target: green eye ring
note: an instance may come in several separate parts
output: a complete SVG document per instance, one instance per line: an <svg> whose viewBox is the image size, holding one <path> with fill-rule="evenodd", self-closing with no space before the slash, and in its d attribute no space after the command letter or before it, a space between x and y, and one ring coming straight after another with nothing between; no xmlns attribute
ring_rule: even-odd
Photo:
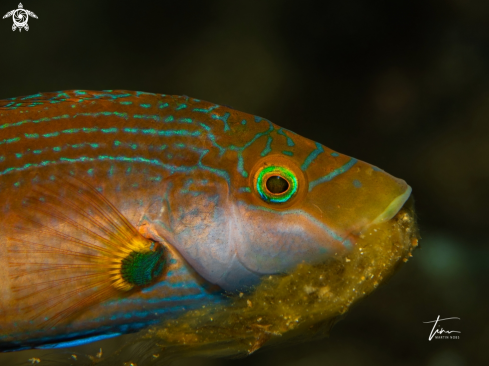
<svg viewBox="0 0 489 366"><path fill-rule="evenodd" d="M292 171L285 167L279 166L269 166L262 169L259 173L256 182L256 188L259 195L265 202L272 203L283 203L288 201L296 194L298 187L298 180ZM277 193L273 193L269 188L274 186L277 187L277 183L270 184L269 179L278 182L278 187L282 187L283 191L282 193L279 188Z"/></svg>

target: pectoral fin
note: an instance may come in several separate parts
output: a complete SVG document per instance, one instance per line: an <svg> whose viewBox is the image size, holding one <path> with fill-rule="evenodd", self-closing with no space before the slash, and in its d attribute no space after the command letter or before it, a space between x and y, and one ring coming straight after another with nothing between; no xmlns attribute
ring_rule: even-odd
<svg viewBox="0 0 489 366"><path fill-rule="evenodd" d="M96 303L121 296L151 283L162 274L165 265L166 251L163 245L146 238L96 189L84 181L69 176L57 177L53 183L38 186L29 197L24 198L21 212L17 212L18 222L14 227L13 235L8 238L9 270L12 281L11 290L19 303L22 311L30 315L32 320L51 326L74 316Z"/></svg>

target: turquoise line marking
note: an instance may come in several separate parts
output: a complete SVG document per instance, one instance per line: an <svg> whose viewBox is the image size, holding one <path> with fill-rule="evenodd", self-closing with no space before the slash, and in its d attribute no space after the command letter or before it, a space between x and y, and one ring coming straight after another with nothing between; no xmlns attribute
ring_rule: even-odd
<svg viewBox="0 0 489 366"><path fill-rule="evenodd" d="M182 104L180 105L176 108L175 109L175 110L179 110L187 108L187 105L186 104Z"/></svg>
<svg viewBox="0 0 489 366"><path fill-rule="evenodd" d="M160 101L159 104L158 108L161 109L166 108L170 105L167 103L163 103L162 105Z"/></svg>
<svg viewBox="0 0 489 366"><path fill-rule="evenodd" d="M246 125L247 121L246 120L242 120L241 123L242 125Z"/></svg>
<svg viewBox="0 0 489 366"><path fill-rule="evenodd" d="M71 116L66 114L49 118L45 117L37 120L32 120L30 119L12 123L7 123L0 126L0 130L8 127L13 127L22 125L28 123L37 123L44 122L52 120L64 119L68 119L72 117Z"/></svg>
<svg viewBox="0 0 489 366"><path fill-rule="evenodd" d="M123 131L125 132L134 133L138 133L142 132L144 134L163 136L189 136L194 137L199 136L201 135L201 131L197 130L193 131L183 130L185 129L179 130L164 130L146 129L128 128L124 128Z"/></svg>
<svg viewBox="0 0 489 366"><path fill-rule="evenodd" d="M324 152L324 150L321 144L315 142L316 148L315 150L311 152L302 165L301 168L303 171L306 170L315 159L315 158L323 152Z"/></svg>
<svg viewBox="0 0 489 366"><path fill-rule="evenodd" d="M70 148L77 149L81 147L91 146L94 150L95 149L99 148L101 146L97 143L89 142L81 142L83 143L75 144L65 144L64 146ZM42 149L32 151L33 154L41 154L51 149L54 151L59 152L62 150L63 146L56 146L51 148L50 147L46 147ZM15 153L16 158L20 158L23 156L28 154ZM115 141L114 145L118 145L119 141Z"/></svg>
<svg viewBox="0 0 489 366"><path fill-rule="evenodd" d="M191 123L193 122L192 119L188 118L181 118L180 117L179 122L186 123Z"/></svg>
<svg viewBox="0 0 489 366"><path fill-rule="evenodd" d="M3 139L5 140L0 141L0 145L5 143L7 144L19 141L21 139L18 137L14 137L16 138L7 139Z"/></svg>
<svg viewBox="0 0 489 366"><path fill-rule="evenodd" d="M289 151L283 151L281 152L285 155L292 156L295 154L293 152Z"/></svg>
<svg viewBox="0 0 489 366"><path fill-rule="evenodd" d="M354 165L357 163L357 159L353 158L351 158L347 163L328 174L309 183L309 191L310 191L315 187L318 185L331 180L337 176L347 171Z"/></svg>
<svg viewBox="0 0 489 366"><path fill-rule="evenodd" d="M129 93L123 94L118 94L104 93L92 94L88 94L84 91L79 90L74 92L76 93L74 94L88 96L80 101L86 100L97 99L109 98L114 99L118 99L127 97L131 97L134 95Z"/></svg>
<svg viewBox="0 0 489 366"><path fill-rule="evenodd" d="M43 94L39 93L37 94L36 94L24 97L25 98L21 98L21 100L25 100L39 98L43 96L41 95Z"/></svg>
<svg viewBox="0 0 489 366"><path fill-rule="evenodd" d="M119 103L119 104L124 105L130 105L134 102L128 101L122 101L120 102Z"/></svg>
<svg viewBox="0 0 489 366"><path fill-rule="evenodd" d="M191 110L195 112L208 113L215 109L219 107L218 105L215 105L208 108L209 109L195 108Z"/></svg>
<svg viewBox="0 0 489 366"><path fill-rule="evenodd" d="M217 114L213 114L210 116L214 119L217 119L223 121L224 125L224 131L228 131L230 129L227 121L231 113L227 112L223 115L225 116L220 116Z"/></svg>
<svg viewBox="0 0 489 366"><path fill-rule="evenodd" d="M280 128L277 132L277 133L286 137L287 144L290 148L291 147L295 146L295 144L293 140L285 133L283 128ZM287 129L286 131L288 131Z"/></svg>
<svg viewBox="0 0 489 366"><path fill-rule="evenodd" d="M60 157L59 160L47 160L40 163L28 163L18 167L10 167L0 172L0 176L13 172L24 171L31 168L36 168L53 165L66 162L71 163L86 162L109 161L116 161L134 163L143 163L160 167L167 170L172 174L176 172L187 172L199 169L207 170L226 179L227 182L230 186L230 176L225 170L208 167L202 163L202 159L210 150L199 149L195 147L191 148L201 154L198 163L192 166L177 166L164 163L156 159L149 159L141 157L112 156L106 155L100 155L94 158L85 156L74 158L70 158ZM128 167L126 174L130 173L132 167Z"/></svg>
<svg viewBox="0 0 489 366"><path fill-rule="evenodd" d="M32 134L28 134L26 133L24 134L26 138L38 138L39 136L40 135L36 133Z"/></svg>
<svg viewBox="0 0 489 366"><path fill-rule="evenodd" d="M226 149L221 146L216 142L214 134L210 131L212 130L210 126L205 125L204 123L200 123L200 126L204 128L207 132L207 135L208 137L211 141L213 145L214 146L218 148L220 152L219 155L220 156L221 156L225 153Z"/></svg>
<svg viewBox="0 0 489 366"><path fill-rule="evenodd" d="M55 97L46 98L39 102L34 102L26 106L24 103L17 103L14 107L14 102L2 107L12 109L16 109L21 106L28 107L34 107L39 105L48 104L56 104L66 102L73 97L78 99L79 97L78 104L86 100L94 100L107 98L114 99L124 98L134 96L131 94L110 94L106 93L94 94L88 94L84 91L80 90L75 90L73 96L67 93L59 92ZM26 100L31 99L42 98L46 96L45 94L37 94L25 97L18 100ZM79 98L81 95L86 96L86 98ZM15 100L18 98L10 98L9 100Z"/></svg>
<svg viewBox="0 0 489 366"><path fill-rule="evenodd" d="M68 93L62 92L58 92L57 97L58 98L64 97L65 98L70 98L70 95L66 94Z"/></svg>
<svg viewBox="0 0 489 366"><path fill-rule="evenodd" d="M143 108L149 108L152 106L150 105L152 104L144 103L139 105Z"/></svg>
<svg viewBox="0 0 489 366"><path fill-rule="evenodd" d="M174 119L174 117L170 115L170 116L167 117L163 120L166 122L172 122Z"/></svg>
<svg viewBox="0 0 489 366"><path fill-rule="evenodd" d="M241 187L240 189L239 187L239 192L251 193L251 191L250 187Z"/></svg>
<svg viewBox="0 0 489 366"><path fill-rule="evenodd" d="M244 150L252 144L259 138L266 135L270 135L270 134L274 129L273 125L270 121L266 120L269 125L269 129L263 132L257 133L249 142L244 145L240 147L235 146L231 145L225 148L221 146L217 143L214 135L211 131L211 128L203 123L199 123L208 132L207 136L214 146L220 150L220 156L222 156L226 150L236 151L238 155L238 160L237 169L240 174L244 177L248 177L248 173L244 168L244 163L242 154Z"/></svg>
<svg viewBox="0 0 489 366"><path fill-rule="evenodd" d="M205 123L200 123L201 126L207 131L211 131L211 127L204 124Z"/></svg>
<svg viewBox="0 0 489 366"><path fill-rule="evenodd" d="M148 95L155 96L156 94L148 92L136 91L136 96L138 97L142 95ZM130 96L132 96L131 93Z"/></svg>
<svg viewBox="0 0 489 366"><path fill-rule="evenodd" d="M240 174L247 179L248 175L247 171L245 171L244 166L244 160L241 152L238 152L238 162L237 169Z"/></svg>
<svg viewBox="0 0 489 366"><path fill-rule="evenodd" d="M33 120L29 119L13 123L7 123L0 126L0 129L19 126L28 123L34 123L47 122L53 120L65 119L76 118L80 116L98 117L99 116L115 116L127 120L128 118L127 113L113 112L99 112L95 113L78 113L72 116L66 114L49 118L45 117L37 120Z"/></svg>
<svg viewBox="0 0 489 366"><path fill-rule="evenodd" d="M330 155L334 157L338 157L340 155L338 153L334 152L333 151Z"/></svg>
<svg viewBox="0 0 489 366"><path fill-rule="evenodd" d="M202 132L199 130L191 131L183 130L166 130L146 129L128 128L124 128L121 132L129 133L149 135L166 136L175 136L196 137L200 136ZM82 132L86 133L99 132L110 133L118 131L117 128L101 129L96 127L92 128L78 128L52 132L51 133L42 135L45 138L56 137L60 135L60 133L71 134ZM20 136L12 139L7 139L0 141L0 145L3 144L13 143L21 140ZM28 138L37 138L40 136L37 134L24 134ZM60 147L53 147L53 151L59 151ZM117 146L117 140L115 143Z"/></svg>
<svg viewBox="0 0 489 366"><path fill-rule="evenodd" d="M155 121L158 122L160 121L160 117L157 115L144 115L136 114L132 116L137 119L150 119Z"/></svg>
<svg viewBox="0 0 489 366"><path fill-rule="evenodd" d="M123 113L117 112L113 112L103 111L105 112L87 113L78 113L73 116L73 118L77 118L79 116L87 116L91 117L106 116L116 116L122 118L126 120L128 119L128 114L124 112Z"/></svg>
<svg viewBox="0 0 489 366"><path fill-rule="evenodd" d="M265 149L262 151L261 156L263 157L267 155L272 151L271 146L271 142L272 144L273 138L270 136L268 136L268 137Z"/></svg>
<svg viewBox="0 0 489 366"><path fill-rule="evenodd" d="M118 131L118 129L114 127L115 128L101 129L102 132L107 133L113 133Z"/></svg>
<svg viewBox="0 0 489 366"><path fill-rule="evenodd" d="M99 128L96 127L92 128L88 128L85 127L81 128L77 128L69 129L61 131L63 133L76 133L82 131L86 133L96 132L99 131Z"/></svg>
<svg viewBox="0 0 489 366"><path fill-rule="evenodd" d="M94 336L90 336L86 338L79 339L71 341L61 341L56 343L50 344L44 344L41 346L36 347L42 349L56 349L70 347L74 347L106 339L111 338L122 335L124 333L117 333L113 332L108 334Z"/></svg>

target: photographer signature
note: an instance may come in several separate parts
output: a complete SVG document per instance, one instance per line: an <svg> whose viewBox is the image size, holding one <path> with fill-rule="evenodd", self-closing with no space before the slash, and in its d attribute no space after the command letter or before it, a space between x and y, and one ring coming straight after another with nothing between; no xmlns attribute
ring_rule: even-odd
<svg viewBox="0 0 489 366"><path fill-rule="evenodd" d="M434 323L434 325L429 337L430 342L434 336L438 334L440 335L444 333L450 334L453 333L462 333L459 331L451 330L453 331L445 330L440 327L440 329L436 329L438 322L446 320L455 319L461 320L459 319L461 318L455 317L440 319L440 316L438 315L437 319L432 321L422 322L425 323Z"/></svg>

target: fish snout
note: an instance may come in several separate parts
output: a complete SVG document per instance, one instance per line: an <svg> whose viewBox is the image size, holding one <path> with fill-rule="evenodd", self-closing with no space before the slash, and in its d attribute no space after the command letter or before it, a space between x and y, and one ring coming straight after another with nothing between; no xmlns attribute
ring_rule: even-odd
<svg viewBox="0 0 489 366"><path fill-rule="evenodd" d="M323 182L311 186L307 199L307 211L311 213L324 224L343 238L343 246L347 248L352 240L370 226L386 222L392 219L399 211L411 195L412 189L404 180L396 178L382 170L362 161L356 161L349 169L329 180L319 178L315 180Z"/></svg>
<svg viewBox="0 0 489 366"><path fill-rule="evenodd" d="M400 210L411 196L412 190L411 186L407 186L406 190L392 200L382 213L381 213L370 223L373 225L382 223L388 221L394 217Z"/></svg>

